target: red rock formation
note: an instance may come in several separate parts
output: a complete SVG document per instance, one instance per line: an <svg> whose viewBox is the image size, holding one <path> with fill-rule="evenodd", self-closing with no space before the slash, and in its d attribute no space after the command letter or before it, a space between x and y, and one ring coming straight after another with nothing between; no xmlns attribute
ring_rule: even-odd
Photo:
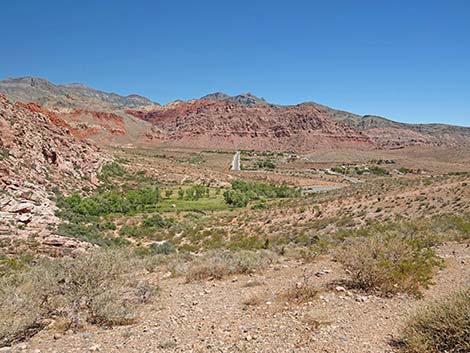
<svg viewBox="0 0 470 353"><path fill-rule="evenodd" d="M58 221L54 214L55 205L51 198L51 188L58 187L64 192L80 190L85 186L92 187L97 184L96 173L102 164L112 159L102 153L97 146L90 142L77 139L69 133L68 126L59 116L34 104L11 104L5 96L0 96L0 218L5 221L2 226L8 227L0 232L0 238L15 239L26 239L31 235L35 235L35 240L44 245L51 236L51 229ZM80 242L73 240L67 241L70 246L78 246Z"/></svg>
<svg viewBox="0 0 470 353"><path fill-rule="evenodd" d="M305 152L320 147L344 147L353 145L358 148L370 148L374 146L367 136L344 123L334 121L325 114L310 105L284 106L256 106L248 107L232 102L219 102L207 100L194 100L175 104L150 111L143 111L127 110L128 113L152 123L165 132L167 142L182 145L215 148L236 148L290 150Z"/></svg>
<svg viewBox="0 0 470 353"><path fill-rule="evenodd" d="M30 103L26 104L21 102L16 102L16 105L31 111L32 112L40 113L48 117L51 122L55 125L60 127L65 128L70 130L71 128L69 124L66 121L59 117L57 113L43 107L35 103Z"/></svg>

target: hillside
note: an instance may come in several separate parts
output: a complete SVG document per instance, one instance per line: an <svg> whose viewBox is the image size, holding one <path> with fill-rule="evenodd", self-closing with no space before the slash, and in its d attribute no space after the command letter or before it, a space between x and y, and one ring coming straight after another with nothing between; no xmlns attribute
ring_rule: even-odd
<svg viewBox="0 0 470 353"><path fill-rule="evenodd" d="M0 239L4 247L14 252L21 252L22 242L27 243L29 237L34 237L36 242L46 247L68 244L64 247L76 247L77 242L62 239L51 234L51 230L58 221L55 215L55 205L52 190L60 190L70 192L86 188L91 189L98 185L97 173L100 167L112 158L101 152L97 146L87 141L82 141L73 137L67 128L67 123L55 115L48 116L39 110L37 106L32 105L12 104L5 96L0 95L0 219Z"/></svg>

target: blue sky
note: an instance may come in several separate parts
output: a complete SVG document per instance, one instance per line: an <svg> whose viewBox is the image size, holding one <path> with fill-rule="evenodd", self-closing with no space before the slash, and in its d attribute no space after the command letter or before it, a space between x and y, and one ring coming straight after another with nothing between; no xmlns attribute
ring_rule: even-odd
<svg viewBox="0 0 470 353"><path fill-rule="evenodd" d="M197 97L216 91L232 94L250 92L278 104L293 104L305 101L313 101L360 114L376 114L407 122L443 122L470 126L470 0L387 1L335 0L245 1L186 1L178 0L156 1L18 0L2 2L0 21L2 25L0 53L0 78L16 76L36 76L46 78L56 83L79 82L98 89L125 94L138 93L161 103Z"/></svg>

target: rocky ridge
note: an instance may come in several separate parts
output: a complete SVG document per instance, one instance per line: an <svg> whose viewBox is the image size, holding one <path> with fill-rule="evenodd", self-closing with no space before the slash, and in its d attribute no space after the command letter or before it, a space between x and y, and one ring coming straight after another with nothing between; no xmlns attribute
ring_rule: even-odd
<svg viewBox="0 0 470 353"><path fill-rule="evenodd" d="M46 107L65 108L72 108L94 110L113 110L127 108L154 108L158 106L158 103L153 102L147 98L133 94L126 96L122 96L115 93L110 93L90 88L84 85L75 83L60 85L56 85L44 79L32 77L23 77L19 78L10 78L0 81L0 93L6 94L12 101L34 102Z"/></svg>
<svg viewBox="0 0 470 353"><path fill-rule="evenodd" d="M12 101L33 102L50 111L47 116L55 115L54 120L62 119L74 136L81 138L91 138L99 144L125 146L149 143L207 148L273 150L311 152L319 148L373 149L399 149L412 146L453 147L464 147L470 145L470 128L440 124L407 124L372 115L362 116L311 102L288 106L275 105L250 93L232 96L219 92L209 94L201 98L188 101L177 101L161 106L144 97L136 95L122 96L93 89L80 84L55 85L44 79L24 77L0 80L0 93L5 93Z"/></svg>

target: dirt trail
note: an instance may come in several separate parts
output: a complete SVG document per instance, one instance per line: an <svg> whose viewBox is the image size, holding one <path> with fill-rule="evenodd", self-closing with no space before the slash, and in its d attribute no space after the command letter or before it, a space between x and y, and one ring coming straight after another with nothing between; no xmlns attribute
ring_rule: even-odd
<svg viewBox="0 0 470 353"><path fill-rule="evenodd" d="M290 352L366 353L395 352L389 341L399 338L400 330L408 314L437 298L449 295L470 281L470 248L463 244L450 243L439 248L439 254L445 258L446 267L435 276L435 285L424 292L424 297L418 300L405 296L397 296L391 299L375 297L353 292L349 294L335 289L335 282L347 277L338 264L327 257L306 265L290 260L283 260L260 273L249 276L232 277L222 281L187 283L181 278L160 280L161 293L154 303L144 307L141 318L137 324L109 329L91 328L85 332L61 334L45 331L36 336L22 348L29 352L86 352L90 351L115 352ZM333 288L314 301L299 305L286 302L282 294L301 280L304 273L312 274L311 281L319 285ZM151 280L158 280L162 275L153 274ZM257 305L246 305L247 300ZM323 323L317 329L316 322ZM20 351L15 346L13 352Z"/></svg>

